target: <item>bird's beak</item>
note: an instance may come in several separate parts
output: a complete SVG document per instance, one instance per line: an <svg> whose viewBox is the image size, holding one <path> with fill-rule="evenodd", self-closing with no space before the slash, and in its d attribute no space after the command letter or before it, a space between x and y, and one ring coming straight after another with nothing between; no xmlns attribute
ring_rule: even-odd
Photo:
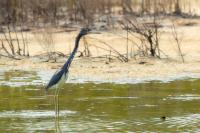
<svg viewBox="0 0 200 133"><path fill-rule="evenodd" d="M98 31L94 30L90 30L89 29L88 34L102 34Z"/></svg>

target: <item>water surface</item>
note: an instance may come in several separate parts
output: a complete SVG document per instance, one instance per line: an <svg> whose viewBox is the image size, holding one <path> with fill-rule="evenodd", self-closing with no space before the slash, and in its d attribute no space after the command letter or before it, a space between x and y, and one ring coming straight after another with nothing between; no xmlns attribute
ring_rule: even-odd
<svg viewBox="0 0 200 133"><path fill-rule="evenodd" d="M200 132L200 80L196 79L192 80L187 80L175 81L167 83L152 82L148 83L132 84L95 84L91 83L79 84L65 84L60 93L60 126L61 132L91 132L110 133L123 132L127 133L136 132ZM54 91L52 88L46 96L43 89L42 82L35 72L29 72L11 71L9 72L0 72L0 132L24 133L55 132L54 109Z"/></svg>

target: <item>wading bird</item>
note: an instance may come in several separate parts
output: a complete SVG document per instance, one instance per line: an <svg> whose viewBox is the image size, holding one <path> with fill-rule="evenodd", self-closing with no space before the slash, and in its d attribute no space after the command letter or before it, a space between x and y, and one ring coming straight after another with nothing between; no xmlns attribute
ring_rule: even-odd
<svg viewBox="0 0 200 133"><path fill-rule="evenodd" d="M77 51L79 44L80 39L84 36L90 33L92 33L90 29L86 28L82 28L80 32L76 38L74 50L73 48L73 51L69 57L67 61L60 70L59 70L53 75L51 79L47 85L45 89L46 89L46 91L50 88L54 86L58 86L59 84L64 83L67 79L69 68Z"/></svg>
<svg viewBox="0 0 200 133"><path fill-rule="evenodd" d="M77 51L79 44L80 39L84 36L90 33L94 33L96 32L91 32L91 30L87 28L82 28L77 37L76 36L75 44L74 48L66 63L56 72L55 73L50 80L46 87L45 88L47 92L48 90L48 89L54 86L56 87L54 98L55 102L55 113L56 113L55 115L56 119L59 119L59 98L58 100L59 96L58 97L59 93L59 86L65 83L66 79L67 80L69 69L70 66Z"/></svg>

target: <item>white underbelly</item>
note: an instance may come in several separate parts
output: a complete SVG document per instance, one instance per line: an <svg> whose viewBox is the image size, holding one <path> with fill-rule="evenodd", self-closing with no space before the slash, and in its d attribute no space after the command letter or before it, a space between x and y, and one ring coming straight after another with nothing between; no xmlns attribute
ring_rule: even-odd
<svg viewBox="0 0 200 133"><path fill-rule="evenodd" d="M68 74L64 75L66 74L63 74L60 80L57 84L59 86L63 85L67 80L68 76Z"/></svg>

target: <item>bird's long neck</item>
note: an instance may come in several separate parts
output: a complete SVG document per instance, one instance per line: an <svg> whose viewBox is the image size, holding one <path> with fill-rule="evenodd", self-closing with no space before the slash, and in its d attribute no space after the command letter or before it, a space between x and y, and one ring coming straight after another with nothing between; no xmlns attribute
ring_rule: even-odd
<svg viewBox="0 0 200 133"><path fill-rule="evenodd" d="M75 46L70 56L73 56L74 58L74 56L77 51L79 44L79 42L82 36L80 35L79 34L76 38L75 42ZM72 57L72 59L73 59L73 58Z"/></svg>
<svg viewBox="0 0 200 133"><path fill-rule="evenodd" d="M79 44L79 42L82 36L79 34L76 38L75 44L74 48L67 61L62 68L63 69L65 73L67 73L69 66L70 66L73 59L77 51Z"/></svg>

